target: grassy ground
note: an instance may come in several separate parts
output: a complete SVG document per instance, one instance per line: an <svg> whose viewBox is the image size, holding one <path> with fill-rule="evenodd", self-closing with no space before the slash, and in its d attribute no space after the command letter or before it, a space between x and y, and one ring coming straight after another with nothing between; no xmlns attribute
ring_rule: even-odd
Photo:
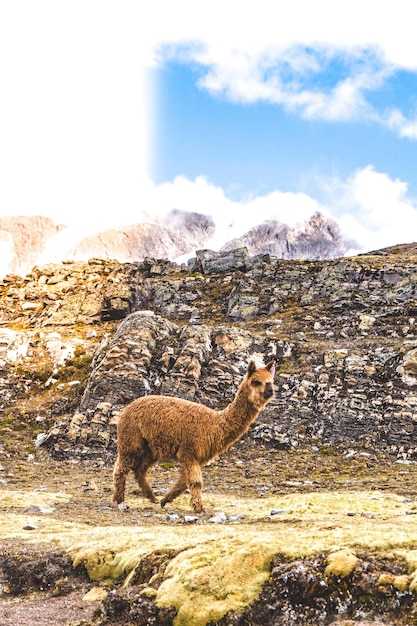
<svg viewBox="0 0 417 626"><path fill-rule="evenodd" d="M270 574L271 562L277 553L290 560L336 553L336 568L348 567L355 555L367 551L379 558L392 558L401 564L406 589L412 589L417 561L417 467L414 463L403 464L392 458L343 450L275 450L253 445L247 437L204 470L204 489L205 513L193 519L186 494L164 509L141 499L132 476L128 482L127 501L130 508L122 513L111 505L112 461L61 462L52 460L42 448L33 452L24 434L16 433L13 440L1 448L0 533L4 555L31 554L32 563L40 554L57 553L69 556L73 566L89 573L80 583L83 593L96 586L105 596L112 587L141 583L141 593L155 600L159 607L175 606L177 613L175 624L201 625L221 618L228 610L239 610L256 599ZM176 467L166 464L153 468L152 479L156 492L163 493L173 480ZM51 596L21 596L12 606L21 607L28 602L44 602L46 617ZM4 580L2 606L11 611L10 581ZM143 574L143 564L156 554L160 555L148 577ZM220 512L224 521L216 524Z"/></svg>

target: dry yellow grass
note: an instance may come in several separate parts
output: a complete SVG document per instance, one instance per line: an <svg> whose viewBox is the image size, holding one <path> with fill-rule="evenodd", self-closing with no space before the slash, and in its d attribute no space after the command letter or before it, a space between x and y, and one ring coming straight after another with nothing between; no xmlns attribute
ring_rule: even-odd
<svg viewBox="0 0 417 626"><path fill-rule="evenodd" d="M243 511L245 518L236 523L222 524L174 524L160 523L150 526L128 525L128 518L119 514L119 524L99 527L56 519L53 514L29 516L18 510L28 505L52 505L69 498L63 493L12 491L4 489L0 492L0 506L7 514L0 515L0 538L39 543L44 542L53 544L71 555L75 566L83 562L92 580L100 581L122 579L137 567L144 555L160 550L176 550L180 553L170 561L155 597L159 606L175 606L177 610L176 625L201 626L211 620L218 619L231 609L239 609L254 601L268 577L271 560L278 553L292 559L330 552L328 574L346 575L346 568L355 568L356 552L364 549L408 560L410 576L396 582L413 590L417 589L417 515L409 515L410 503L394 493L371 491L321 492L285 495L268 498L234 498L232 504L226 496L207 494L207 505L229 516ZM177 511L189 514L187 496L178 499ZM136 499L128 503L139 510L143 503ZM34 530L23 530L29 518ZM273 508L284 511L271 517Z"/></svg>

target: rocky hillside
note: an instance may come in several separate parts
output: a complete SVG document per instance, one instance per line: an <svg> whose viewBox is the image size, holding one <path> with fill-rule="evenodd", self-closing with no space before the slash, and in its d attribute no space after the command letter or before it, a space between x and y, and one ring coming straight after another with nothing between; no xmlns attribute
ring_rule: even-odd
<svg viewBox="0 0 417 626"><path fill-rule="evenodd" d="M187 266L151 259L131 264L99 260L36 268L23 279L10 275L1 284L0 311L0 381L2 414L13 416L35 410L38 423L51 425L51 414L55 422L45 443L58 457L114 453L115 423L122 407L137 396L149 393L177 394L221 408L231 400L249 360L277 359L276 396L250 431L250 437L273 446L348 446L386 450L405 459L417 454L416 408L417 404L417 258L407 253L382 253L325 261L282 261L266 255L251 258L245 249L221 253L202 251Z"/></svg>

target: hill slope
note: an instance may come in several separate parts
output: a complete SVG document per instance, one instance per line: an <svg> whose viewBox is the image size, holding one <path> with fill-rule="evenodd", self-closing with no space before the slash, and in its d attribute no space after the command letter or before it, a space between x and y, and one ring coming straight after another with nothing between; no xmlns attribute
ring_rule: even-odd
<svg viewBox="0 0 417 626"><path fill-rule="evenodd" d="M0 539L0 612L6 626L22 622L44 626L83 619L86 626L150 623L181 625L272 623L283 626L350 623L407 624L416 622L417 559L415 555L417 523L415 408L417 404L417 260L412 246L396 250L329 261L282 261L265 254L251 259L247 251L201 252L188 266L153 259L125 264L101 259L34 268L25 278L10 275L0 282ZM151 392L179 395L219 407L230 401L250 359L277 359L276 396L247 434L226 453L204 470L206 514L191 516L187 494L164 510L143 500L130 480L127 499L130 508L122 513L110 505L116 421L121 408L135 396ZM151 477L157 495L172 483L176 469L169 463L160 463ZM87 590L94 600L90 610L82 600Z"/></svg>

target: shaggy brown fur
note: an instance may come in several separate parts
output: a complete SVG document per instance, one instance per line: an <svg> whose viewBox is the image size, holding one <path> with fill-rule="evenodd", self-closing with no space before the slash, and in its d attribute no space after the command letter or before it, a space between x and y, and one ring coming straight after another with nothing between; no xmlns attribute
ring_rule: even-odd
<svg viewBox="0 0 417 626"><path fill-rule="evenodd" d="M217 411L197 403L173 397L163 396L147 396L136 399L124 409L118 424L118 454L114 470L114 480L113 501L123 509L126 478L131 469L134 473L143 495L151 501L156 503L156 498L146 478L146 473L150 466L160 460L179 460L180 470L176 481L162 499L161 507L175 499L188 488L191 494L191 504L196 513L203 512L202 495L202 467L224 451L246 431L273 395L273 380L275 369L273 361L264 367L258 369L251 360L244 379L241 383L234 399L223 411Z"/></svg>

